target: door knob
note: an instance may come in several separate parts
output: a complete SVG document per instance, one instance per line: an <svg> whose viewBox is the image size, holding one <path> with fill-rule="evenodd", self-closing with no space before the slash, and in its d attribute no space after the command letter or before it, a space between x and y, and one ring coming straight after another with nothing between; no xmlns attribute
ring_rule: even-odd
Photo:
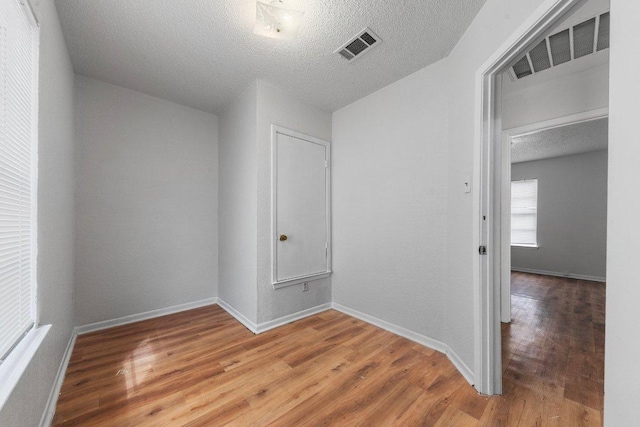
<svg viewBox="0 0 640 427"><path fill-rule="evenodd" d="M289 238L286 235L282 234L281 236L280 234L279 240L281 241L285 241Z"/></svg>

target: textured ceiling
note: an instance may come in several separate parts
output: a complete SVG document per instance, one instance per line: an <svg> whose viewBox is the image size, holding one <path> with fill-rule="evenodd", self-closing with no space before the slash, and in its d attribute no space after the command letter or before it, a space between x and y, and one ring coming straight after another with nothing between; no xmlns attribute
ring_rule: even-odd
<svg viewBox="0 0 640 427"><path fill-rule="evenodd" d="M218 114L256 78L270 82L302 100L327 110L333 111L447 56L486 0L308 0L306 12L298 37L294 40L276 40L259 37L252 33L255 20L255 0L55 0L75 73L87 76L209 112ZM384 42L358 61L350 63L332 52L368 25ZM302 6L301 0L284 1L291 6Z"/></svg>
<svg viewBox="0 0 640 427"><path fill-rule="evenodd" d="M550 129L512 138L511 158L513 163L517 163L601 150L608 149L608 119L603 118Z"/></svg>

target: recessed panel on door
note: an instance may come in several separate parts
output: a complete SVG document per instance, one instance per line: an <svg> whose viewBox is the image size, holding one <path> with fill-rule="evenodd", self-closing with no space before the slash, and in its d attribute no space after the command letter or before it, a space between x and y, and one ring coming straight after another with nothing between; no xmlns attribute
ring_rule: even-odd
<svg viewBox="0 0 640 427"><path fill-rule="evenodd" d="M277 132L275 132L274 175L275 208L274 212L275 266L274 283L328 272L328 147L323 144Z"/></svg>

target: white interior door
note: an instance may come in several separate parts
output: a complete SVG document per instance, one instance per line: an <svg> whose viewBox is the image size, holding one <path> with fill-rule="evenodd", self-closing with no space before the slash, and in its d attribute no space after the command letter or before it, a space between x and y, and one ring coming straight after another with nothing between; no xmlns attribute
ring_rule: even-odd
<svg viewBox="0 0 640 427"><path fill-rule="evenodd" d="M295 136L276 131L274 149L274 232L273 236L275 253L274 268L274 283L293 282L301 278L311 278L317 275L329 273L329 247L328 188L329 182L328 171L329 150L328 143L299 135Z"/></svg>

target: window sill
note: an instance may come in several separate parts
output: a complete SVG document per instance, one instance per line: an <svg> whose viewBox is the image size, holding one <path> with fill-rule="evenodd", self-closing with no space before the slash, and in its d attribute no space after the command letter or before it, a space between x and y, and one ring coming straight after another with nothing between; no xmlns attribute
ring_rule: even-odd
<svg viewBox="0 0 640 427"><path fill-rule="evenodd" d="M276 282L272 282L273 289L278 289L306 282L322 279L330 276L332 271L323 272L314 274L306 276L299 277Z"/></svg>
<svg viewBox="0 0 640 427"><path fill-rule="evenodd" d="M535 245L517 244L511 244L511 247L514 248L524 248L535 249L539 249L539 245Z"/></svg>
<svg viewBox="0 0 640 427"><path fill-rule="evenodd" d="M19 381L30 362L40 346L52 325L44 325L32 329L26 334L15 348L10 352L8 357L4 360L0 366L0 411L4 406Z"/></svg>

